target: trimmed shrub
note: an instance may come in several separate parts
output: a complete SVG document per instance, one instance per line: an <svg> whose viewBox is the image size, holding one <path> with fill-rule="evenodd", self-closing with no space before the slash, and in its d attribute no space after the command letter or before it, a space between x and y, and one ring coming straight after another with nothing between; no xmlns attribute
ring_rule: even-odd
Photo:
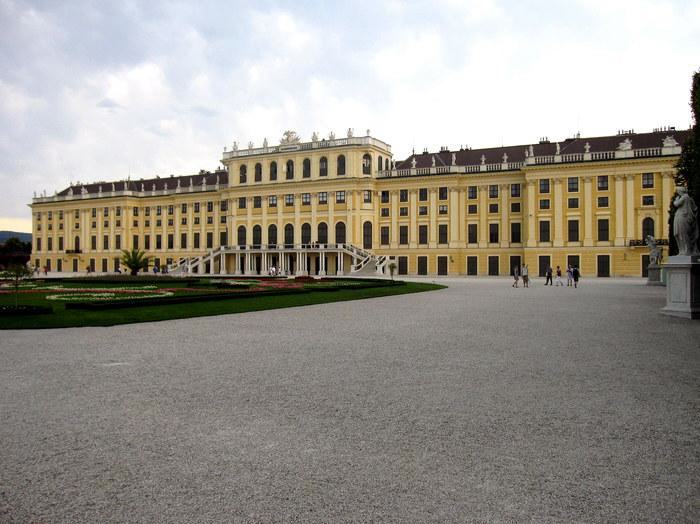
<svg viewBox="0 0 700 524"><path fill-rule="evenodd" d="M48 314L53 313L53 309L48 306L26 305L13 306L9 305L0 305L0 316L25 316L41 314Z"/></svg>

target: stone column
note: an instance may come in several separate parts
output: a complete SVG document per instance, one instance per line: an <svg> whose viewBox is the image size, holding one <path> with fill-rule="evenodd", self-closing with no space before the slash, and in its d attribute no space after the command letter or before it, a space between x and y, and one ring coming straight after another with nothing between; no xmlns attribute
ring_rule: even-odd
<svg viewBox="0 0 700 524"><path fill-rule="evenodd" d="M592 176L582 176L584 187L584 237L583 246L593 246L593 218L595 213L592 200Z"/></svg>
<svg viewBox="0 0 700 524"><path fill-rule="evenodd" d="M554 190L554 228L553 247L560 247L564 245L564 238L563 234L564 230L564 224L563 213L564 209L563 202L563 182L561 178L553 178Z"/></svg>
<svg viewBox="0 0 700 524"><path fill-rule="evenodd" d="M460 219L460 215L459 198L461 190L455 187L449 190L449 202L450 200L449 215L450 219L448 232L449 234L449 248L455 248L459 247L460 231L464 227Z"/></svg>
<svg viewBox="0 0 700 524"><path fill-rule="evenodd" d="M435 188L429 188L429 204L430 208L429 223L429 231L428 246L432 249L437 247L437 218L438 214L437 191Z"/></svg>
<svg viewBox="0 0 700 524"><path fill-rule="evenodd" d="M636 206L634 188L634 175L626 175L626 203L625 207L626 211L627 229L627 240L634 239L636 234L635 208Z"/></svg>
<svg viewBox="0 0 700 524"><path fill-rule="evenodd" d="M615 229L614 246L625 246L624 229L624 214L625 208L624 181L625 177L622 175L615 175L614 179L615 181L615 193L614 197L615 213ZM629 194L627 198L632 197Z"/></svg>
<svg viewBox="0 0 700 524"><path fill-rule="evenodd" d="M398 195L397 191L393 190L390 193L390 207L391 219L390 242L390 246L392 250L398 248L399 231L398 230L398 208L399 210L398 201ZM411 215L411 219L414 220L413 213Z"/></svg>
<svg viewBox="0 0 700 524"><path fill-rule="evenodd" d="M508 200L508 193L510 189L510 184L500 184L500 210L501 220L499 240L500 242L500 247L505 248L509 247L510 241L509 217Z"/></svg>
<svg viewBox="0 0 700 524"><path fill-rule="evenodd" d="M417 247L418 235L418 230L417 219L418 213L417 190L409 190L410 215L409 232L409 248L413 249ZM398 214L399 211L398 207L392 208L392 214ZM398 239L398 230L397 232L397 241Z"/></svg>
<svg viewBox="0 0 700 524"><path fill-rule="evenodd" d="M458 207L458 214L459 230L458 237L459 247L465 247L467 239L466 232L467 234L466 215L466 188L459 188Z"/></svg>
<svg viewBox="0 0 700 524"><path fill-rule="evenodd" d="M479 224L478 247L481 248L486 248L488 245L488 227L487 223L488 193L488 185L478 185L478 200Z"/></svg>
<svg viewBox="0 0 700 524"><path fill-rule="evenodd" d="M536 228L537 219L536 198L536 181L531 180L525 182L524 187L526 191L526 207L524 217L527 222L527 234L526 247L530 248L532 247L536 247L537 243Z"/></svg>

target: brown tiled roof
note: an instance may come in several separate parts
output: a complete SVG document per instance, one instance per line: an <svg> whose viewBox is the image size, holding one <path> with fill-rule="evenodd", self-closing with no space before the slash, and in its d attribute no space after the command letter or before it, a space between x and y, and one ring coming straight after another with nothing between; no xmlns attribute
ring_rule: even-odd
<svg viewBox="0 0 700 524"><path fill-rule="evenodd" d="M57 196L63 196L68 195L71 188L74 195L82 193L83 186L89 194L99 194L101 189L101 193L108 193L112 191L112 186L118 191L128 190L131 191L141 191L143 186L144 191L149 192L153 190L160 191L166 189L176 189L179 180L181 188L188 188L191 184L196 190L202 186L202 181L205 180L206 185L213 185L217 183L217 176L219 185L224 185L228 183L228 172L224 170L220 170L215 172L201 171L197 175L181 176L159 177L147 179L112 181L73 185L59 192Z"/></svg>
<svg viewBox="0 0 700 524"><path fill-rule="evenodd" d="M432 168L432 157L435 156L435 166L450 166L452 161L452 153L456 153L456 166L480 164L483 154L486 164L502 163L504 153L508 155L508 162L523 162L525 158L525 151L530 148L530 143L521 145L451 151L447 150L441 152L414 154L402 161L396 161L396 169L407 169L412 167L412 159L416 159L416 168ZM663 139L670 135L681 145L688 139L689 130L674 130L672 131L659 131L647 133L614 135L609 136L572 138L559 142L561 154L585 153L585 143L590 144L590 152L613 151L617 149L620 143L629 138L634 149L661 147ZM532 144L534 155L539 156L555 155L556 151L556 142Z"/></svg>

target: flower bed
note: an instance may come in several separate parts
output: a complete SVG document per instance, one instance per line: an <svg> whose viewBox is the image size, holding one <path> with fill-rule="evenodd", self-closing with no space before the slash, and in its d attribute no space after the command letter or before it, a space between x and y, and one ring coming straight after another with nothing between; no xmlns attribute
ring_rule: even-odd
<svg viewBox="0 0 700 524"><path fill-rule="evenodd" d="M48 306L24 305L15 306L7 305L0 305L0 316L22 316L53 313L53 309Z"/></svg>

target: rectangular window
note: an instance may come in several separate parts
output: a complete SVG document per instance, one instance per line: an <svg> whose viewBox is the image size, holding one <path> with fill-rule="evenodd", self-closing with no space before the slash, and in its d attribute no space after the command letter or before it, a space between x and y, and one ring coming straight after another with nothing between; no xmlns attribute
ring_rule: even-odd
<svg viewBox="0 0 700 524"><path fill-rule="evenodd" d="M550 221L546 220L539 221L539 242L550 242Z"/></svg>
<svg viewBox="0 0 700 524"><path fill-rule="evenodd" d="M200 204L199 202L195 202L194 205L194 211L195 213L199 213L200 211Z"/></svg>
<svg viewBox="0 0 700 524"><path fill-rule="evenodd" d="M609 219L599 219L597 224L598 234L598 241L609 241Z"/></svg>
<svg viewBox="0 0 700 524"><path fill-rule="evenodd" d="M643 173L642 176L642 187L645 188L653 188L654 186L654 174L652 173Z"/></svg>
<svg viewBox="0 0 700 524"><path fill-rule="evenodd" d="M218 234L220 235L219 241L219 245L222 246L226 246L227 244L227 233L226 231L222 231Z"/></svg>
<svg viewBox="0 0 700 524"><path fill-rule="evenodd" d="M539 202L539 208L545 210L550 209L550 200L548 199L541 199Z"/></svg>
<svg viewBox="0 0 700 524"><path fill-rule="evenodd" d="M245 197L239 197L238 200L238 208L241 209L246 209L247 205L247 198Z"/></svg>
<svg viewBox="0 0 700 524"><path fill-rule="evenodd" d="M195 249L199 249L200 247L200 234L199 232L195 232L193 238L193 248Z"/></svg>
<svg viewBox="0 0 700 524"><path fill-rule="evenodd" d="M302 203L302 205L310 205L311 203L311 194L309 193L302 193L301 197Z"/></svg>
<svg viewBox="0 0 700 524"><path fill-rule="evenodd" d="M211 216L207 216L206 219L206 223L210 225L213 224L213 217ZM171 225L173 224L168 224Z"/></svg>
<svg viewBox="0 0 700 524"><path fill-rule="evenodd" d="M48 251L52 251L53 247L53 240L50 236L47 240L47 249Z"/></svg>
<svg viewBox="0 0 700 524"><path fill-rule="evenodd" d="M448 242L448 224L439 224L438 227L438 243L441 244L447 244Z"/></svg>
<svg viewBox="0 0 700 524"><path fill-rule="evenodd" d="M428 271L428 257L426 256L418 256L417 259L417 274L420 275L427 275Z"/></svg>
<svg viewBox="0 0 700 524"><path fill-rule="evenodd" d="M421 216L425 216L428 215L428 206L419 206L418 210L418 214Z"/></svg>
<svg viewBox="0 0 700 524"><path fill-rule="evenodd" d="M511 243L521 243L521 223L517 222L512 222L511 225Z"/></svg>
<svg viewBox="0 0 700 524"><path fill-rule="evenodd" d="M194 225L199 225L200 223L200 217L196 216L195 218L194 216Z"/></svg>
<svg viewBox="0 0 700 524"><path fill-rule="evenodd" d="M64 237L58 237L58 249L59 251L63 251L64 249Z"/></svg>
<svg viewBox="0 0 700 524"><path fill-rule="evenodd" d="M171 250L174 249L174 235L172 234L168 234L167 237L167 249Z"/></svg>
<svg viewBox="0 0 700 524"><path fill-rule="evenodd" d="M162 208L159 204L157 207L156 205L156 214L157 216L161 216L162 214Z"/></svg>
<svg viewBox="0 0 700 524"><path fill-rule="evenodd" d="M145 235L144 238L144 249L146 250L150 250L150 235Z"/></svg>
<svg viewBox="0 0 700 524"><path fill-rule="evenodd" d="M144 210L144 213L147 217L151 215L151 209L150 207L146 207Z"/></svg>
<svg viewBox="0 0 700 524"><path fill-rule="evenodd" d="M438 199L441 200L447 200L448 198L448 188L446 187L439 187L438 192Z"/></svg>
<svg viewBox="0 0 700 524"><path fill-rule="evenodd" d="M326 205L328 202L328 193L326 192L319 192L318 195L318 201L320 205Z"/></svg>
<svg viewBox="0 0 700 524"><path fill-rule="evenodd" d="M108 235L104 235L103 238L103 250L109 250L109 237Z"/></svg>
<svg viewBox="0 0 700 524"><path fill-rule="evenodd" d="M336 191L336 195L335 193L336 199L336 203L340 204L344 204L345 202L345 191Z"/></svg>
<svg viewBox="0 0 700 524"><path fill-rule="evenodd" d="M407 245L409 242L409 229L407 225L403 225L399 226L399 244L403 245Z"/></svg>
<svg viewBox="0 0 700 524"><path fill-rule="evenodd" d="M448 214L448 205L444 204L442 204L438 206L438 212L440 215L444 215Z"/></svg>
<svg viewBox="0 0 700 524"><path fill-rule="evenodd" d="M390 230L388 226L383 226L381 227L380 228L380 243L383 245L388 245L389 243L390 234Z"/></svg>
<svg viewBox="0 0 700 524"><path fill-rule="evenodd" d="M542 194L548 194L550 191L550 180L548 179L540 179L539 182L539 192Z"/></svg>
<svg viewBox="0 0 700 524"><path fill-rule="evenodd" d="M579 190L579 181L578 177L569 177L568 180L568 192L578 192Z"/></svg>
<svg viewBox="0 0 700 524"><path fill-rule="evenodd" d="M498 254L494 256L488 256L488 276L499 276L499 267L500 263Z"/></svg>
<svg viewBox="0 0 700 524"><path fill-rule="evenodd" d="M475 186L468 186L468 199L476 199L477 197L477 187Z"/></svg>
<svg viewBox="0 0 700 524"><path fill-rule="evenodd" d="M568 220L568 242L579 242L579 220Z"/></svg>
<svg viewBox="0 0 700 524"><path fill-rule="evenodd" d="M286 194L285 197L285 206L293 206L294 204L294 195L292 194Z"/></svg>
<svg viewBox="0 0 700 524"><path fill-rule="evenodd" d="M228 200L223 200L221 201L220 202L220 209L222 212L226 212L228 209Z"/></svg>
<svg viewBox="0 0 700 524"><path fill-rule="evenodd" d="M521 195L521 186L518 182L517 184L511 184L511 197L514 198L519 198Z"/></svg>
<svg viewBox="0 0 700 524"><path fill-rule="evenodd" d="M389 191L385 190L381 191L381 203L384 204L389 203L390 199Z"/></svg>
<svg viewBox="0 0 700 524"><path fill-rule="evenodd" d="M472 276L476 276L478 273L478 257L476 256L468 256L467 259L467 275Z"/></svg>
<svg viewBox="0 0 700 524"><path fill-rule="evenodd" d="M380 213L381 217L388 217L390 216L390 212L389 208L385 207L386 208L381 208L381 209Z"/></svg>
<svg viewBox="0 0 700 524"><path fill-rule="evenodd" d="M121 235L117 234L116 236L115 234L115 249L120 250L121 248Z"/></svg>
<svg viewBox="0 0 700 524"><path fill-rule="evenodd" d="M490 225L489 223L489 242L492 243L498 243L499 241L499 224L495 223L491 223Z"/></svg>
<svg viewBox="0 0 700 524"><path fill-rule="evenodd" d="M121 215L121 207L119 206L117 206L115 212L117 217L120 217Z"/></svg>
<svg viewBox="0 0 700 524"><path fill-rule="evenodd" d="M489 194L489 198L497 198L499 193L498 189L498 185L489 185L488 190Z"/></svg>
<svg viewBox="0 0 700 524"><path fill-rule="evenodd" d="M366 203L371 203L372 201L372 192L369 190L365 190L363 193L363 202Z"/></svg>
<svg viewBox="0 0 700 524"><path fill-rule="evenodd" d="M168 226L173 226L174 224L174 222L172 218L171 218L169 219L168 220ZM209 218L211 218L210 216Z"/></svg>
<svg viewBox="0 0 700 524"><path fill-rule="evenodd" d="M220 223L222 224L226 224L227 219L226 215L221 215L220 218Z"/></svg>
<svg viewBox="0 0 700 524"><path fill-rule="evenodd" d="M399 210L399 216L403 217L408 216L408 207L400 207Z"/></svg>
<svg viewBox="0 0 700 524"><path fill-rule="evenodd" d="M426 225L419 225L418 232L418 243L421 244L428 244L428 226Z"/></svg>
<svg viewBox="0 0 700 524"><path fill-rule="evenodd" d="M213 212L213 201L208 201L207 204L207 212L209 213Z"/></svg>
<svg viewBox="0 0 700 524"><path fill-rule="evenodd" d="M568 198L568 207L571 209L578 209L579 207L579 199L576 197L572 198Z"/></svg>
<svg viewBox="0 0 700 524"><path fill-rule="evenodd" d="M156 246L156 250L161 250L162 248L162 236L159 234L157 234L156 237L156 243L155 241Z"/></svg>
<svg viewBox="0 0 700 524"><path fill-rule="evenodd" d="M478 228L477 224L470 223L472 224L468 224L468 243L472 244L476 244L478 241Z"/></svg>
<svg viewBox="0 0 700 524"><path fill-rule="evenodd" d="M602 191L604 190L608 190L609 186L608 185L608 176L604 175L602 176L598 176L597 179L597 186L598 190Z"/></svg>
<svg viewBox="0 0 700 524"><path fill-rule="evenodd" d="M408 202L408 190L406 189L401 189L399 192L399 201L402 202Z"/></svg>
<svg viewBox="0 0 700 524"><path fill-rule="evenodd" d="M489 204L489 213L498 213L499 208L498 204L491 203L493 204Z"/></svg>
<svg viewBox="0 0 700 524"><path fill-rule="evenodd" d="M37 238L36 241L36 247L37 251L41 251L42 250L41 247L42 245L41 240L42 240L41 238Z"/></svg>
<svg viewBox="0 0 700 524"><path fill-rule="evenodd" d="M181 233L180 246L181 249L187 249L187 233Z"/></svg>
<svg viewBox="0 0 700 524"><path fill-rule="evenodd" d="M168 215L173 215L174 213L174 206L172 205L168 205Z"/></svg>
<svg viewBox="0 0 700 524"><path fill-rule="evenodd" d="M605 208L609 207L609 200L607 196L605 197L598 197L597 201L598 203L598 207L601 208Z"/></svg>
<svg viewBox="0 0 700 524"><path fill-rule="evenodd" d="M206 248L208 249L212 249L213 247L213 232L207 232L206 235Z"/></svg>
<svg viewBox="0 0 700 524"><path fill-rule="evenodd" d="M272 208L276 208L277 206L277 197L276 195L272 195L268 197L268 207Z"/></svg>
<svg viewBox="0 0 700 524"><path fill-rule="evenodd" d="M253 199L253 207L258 209L262 207L262 197L260 196L254 196Z"/></svg>
<svg viewBox="0 0 700 524"><path fill-rule="evenodd" d="M96 218L97 214L97 210L96 208L92 208L91 212L91 216L92 218ZM50 213L49 215L49 221L51 218Z"/></svg>
<svg viewBox="0 0 700 524"><path fill-rule="evenodd" d="M187 219L186 217L182 217L181 220L181 225L187 225Z"/></svg>
<svg viewBox="0 0 700 524"><path fill-rule="evenodd" d="M654 196L652 195L644 195L642 198L642 205L647 206L653 206L654 204Z"/></svg>
<svg viewBox="0 0 700 524"><path fill-rule="evenodd" d="M468 214L477 214L478 210L477 205L475 204L471 204L469 205L468 206Z"/></svg>
<svg viewBox="0 0 700 524"><path fill-rule="evenodd" d="M428 189L426 188L420 188L419 190L418 199L419 201L424 202L428 201Z"/></svg>
<svg viewBox="0 0 700 524"><path fill-rule="evenodd" d="M93 250L93 251L97 250L97 237L93 235L92 237L91 235L91 250Z"/></svg>
<svg viewBox="0 0 700 524"><path fill-rule="evenodd" d="M511 212L514 213L520 213L521 211L521 203L519 202L515 202L511 203Z"/></svg>

